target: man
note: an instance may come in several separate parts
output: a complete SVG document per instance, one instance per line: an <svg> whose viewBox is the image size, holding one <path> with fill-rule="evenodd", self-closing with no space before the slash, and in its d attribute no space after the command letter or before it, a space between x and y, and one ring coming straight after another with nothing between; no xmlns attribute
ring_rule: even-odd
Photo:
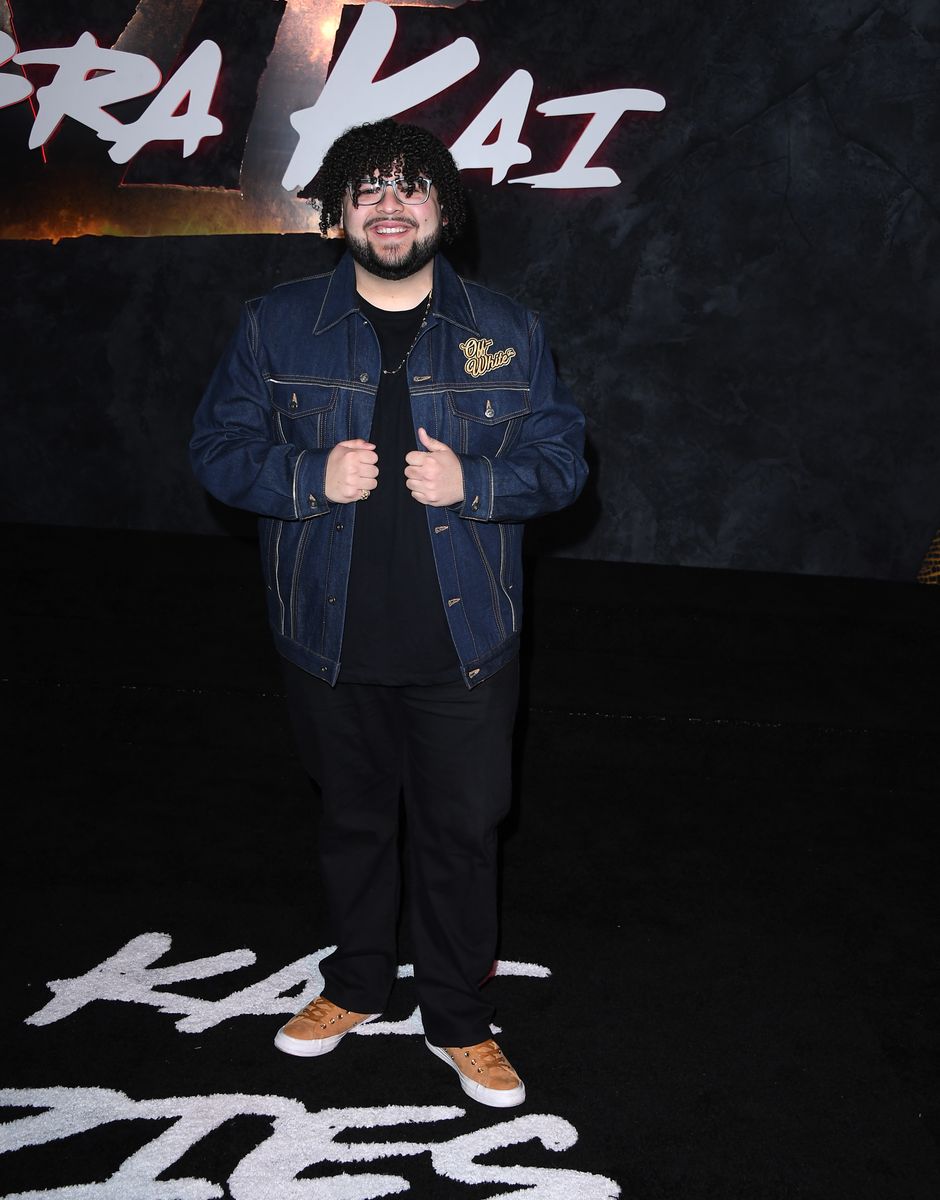
<svg viewBox="0 0 940 1200"><path fill-rule="evenodd" d="M492 970L497 939L496 827L509 809L511 736L518 696L517 650L521 612L521 521L571 504L584 484L583 417L560 386L537 317L506 298L460 279L438 250L460 234L466 204L454 160L427 131L388 120L351 129L333 144L314 183L322 233L341 223L348 251L332 273L285 285L247 304L235 338L218 366L196 416L192 450L195 473L216 498L261 514L261 544L271 626L284 666L288 703L303 762L323 796L318 849L336 951L321 963L325 990L277 1033L276 1046L288 1053L312 1057L332 1051L348 1031L380 1014L396 975L399 892L399 802L404 801L415 981L428 1048L457 1072L464 1092L485 1104L504 1108L524 1101L524 1085L491 1036L492 1010L479 989Z"/></svg>

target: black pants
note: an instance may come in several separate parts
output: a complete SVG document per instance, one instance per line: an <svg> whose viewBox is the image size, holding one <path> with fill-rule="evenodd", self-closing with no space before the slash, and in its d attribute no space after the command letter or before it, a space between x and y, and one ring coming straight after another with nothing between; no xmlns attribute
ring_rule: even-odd
<svg viewBox="0 0 940 1200"><path fill-rule="evenodd" d="M399 907L399 810L403 795L416 987L425 1031L433 1045L472 1045L489 1037L493 1010L479 991L495 957L497 933L497 827L511 803L511 739L518 698L518 664L516 660L470 691L459 681L442 685L378 686L342 683L332 688L287 661L284 666L290 713L304 766L322 792L319 850L336 951L321 963L325 995L336 1004L360 1013L383 1010L397 969L396 931Z"/></svg>

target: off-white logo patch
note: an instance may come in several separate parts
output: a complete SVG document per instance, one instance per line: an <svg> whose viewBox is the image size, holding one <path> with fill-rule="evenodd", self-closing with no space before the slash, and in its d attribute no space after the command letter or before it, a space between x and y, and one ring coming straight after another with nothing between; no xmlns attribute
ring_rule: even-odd
<svg viewBox="0 0 940 1200"><path fill-rule="evenodd" d="M467 360L464 367L465 372L473 378L477 378L490 371L506 366L516 355L516 348L510 347L492 352L490 348L493 344L493 339L479 338L470 338L458 345Z"/></svg>

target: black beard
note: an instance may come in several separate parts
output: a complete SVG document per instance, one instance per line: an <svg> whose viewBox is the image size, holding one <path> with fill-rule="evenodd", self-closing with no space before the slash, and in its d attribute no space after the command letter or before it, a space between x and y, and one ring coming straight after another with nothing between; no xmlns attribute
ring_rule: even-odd
<svg viewBox="0 0 940 1200"><path fill-rule="evenodd" d="M416 240L406 254L396 260L384 261L377 253L365 237L359 238L346 234L347 247L355 262L371 274L385 280L396 281L405 279L417 273L434 258L440 247L442 239L442 231L440 227L435 231L422 240Z"/></svg>

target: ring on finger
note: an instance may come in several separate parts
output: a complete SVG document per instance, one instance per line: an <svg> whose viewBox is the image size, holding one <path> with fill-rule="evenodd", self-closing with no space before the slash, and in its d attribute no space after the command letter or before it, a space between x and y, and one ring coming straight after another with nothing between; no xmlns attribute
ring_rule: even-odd
<svg viewBox="0 0 940 1200"><path fill-rule="evenodd" d="M368 499L370 495L370 490L363 488L358 498L360 501L364 501Z"/></svg>

